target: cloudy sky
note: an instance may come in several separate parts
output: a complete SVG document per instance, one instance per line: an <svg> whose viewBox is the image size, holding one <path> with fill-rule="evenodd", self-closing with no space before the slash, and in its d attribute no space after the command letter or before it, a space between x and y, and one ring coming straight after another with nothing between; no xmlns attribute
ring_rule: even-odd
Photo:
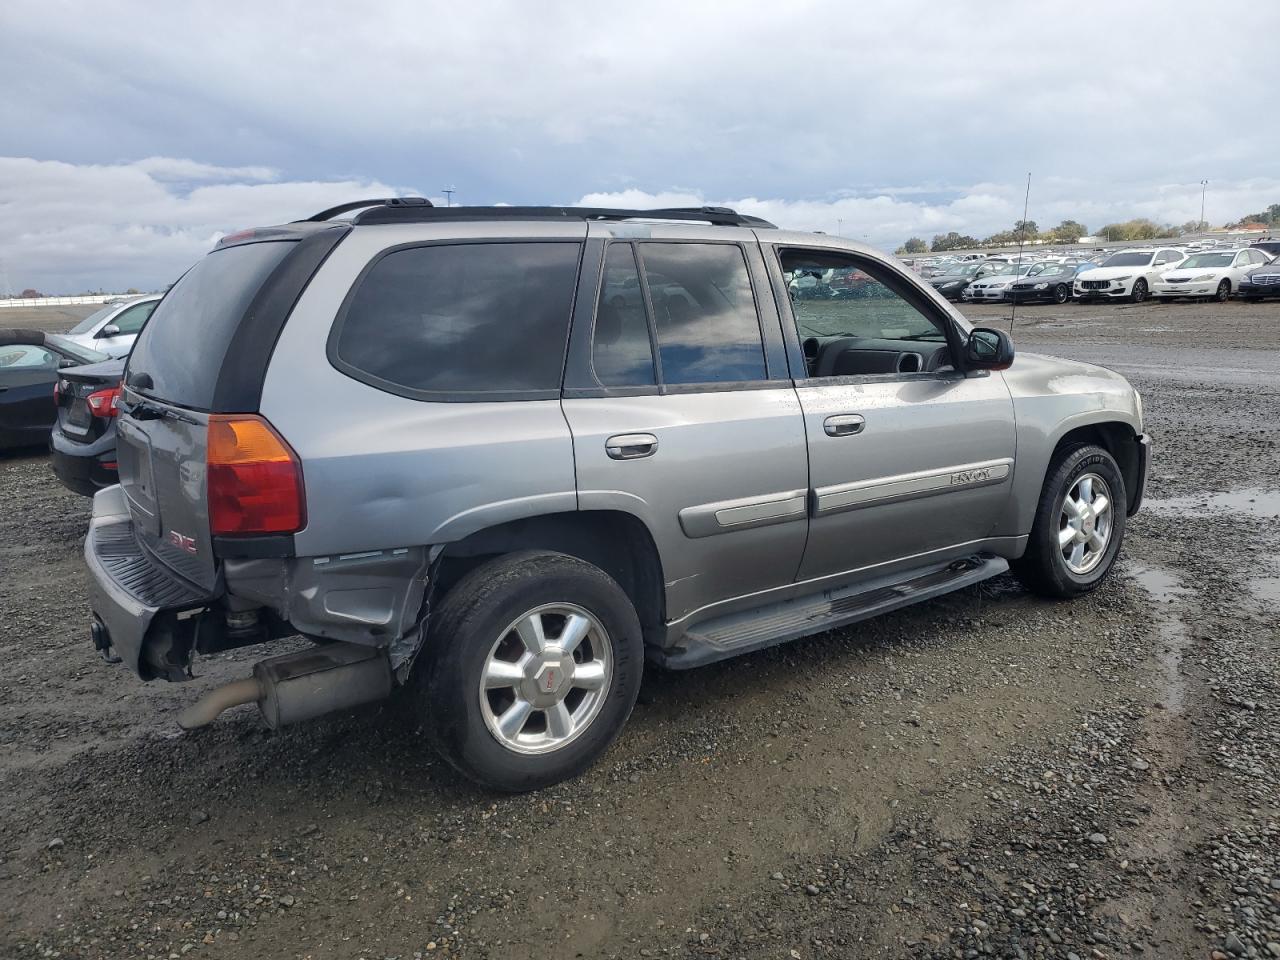
<svg viewBox="0 0 1280 960"><path fill-rule="evenodd" d="M1207 218L1217 223L1280 201L1280 127L1273 123L1266 57L1249 53L1253 37L1280 35L1280 4L1182 2L864 2L492 2L219 2L215 4L99 3L4 0L0 19L0 284L60 292L168 283L225 231L300 217L346 199L402 193L438 197L448 185L464 203L728 204L788 226L835 231L893 249L905 239L954 229L982 236L1020 217L1026 173L1033 172L1030 216L1045 227L1069 216L1091 227L1138 215L1176 223L1199 217L1200 179L1209 178Z"/></svg>

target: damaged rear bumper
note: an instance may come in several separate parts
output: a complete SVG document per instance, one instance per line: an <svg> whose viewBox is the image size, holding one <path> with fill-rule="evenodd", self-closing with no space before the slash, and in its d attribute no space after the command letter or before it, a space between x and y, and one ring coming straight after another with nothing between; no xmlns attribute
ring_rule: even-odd
<svg viewBox="0 0 1280 960"><path fill-rule="evenodd" d="M202 590L182 579L150 555L137 540L121 487L117 485L100 490L94 497L92 517L83 552L90 572L90 604L96 623L102 626L94 630L96 644L109 646L133 672L145 680L159 678L184 679L188 659L180 652L183 644L174 642L179 635L186 636L196 630L196 615L217 598L218 593Z"/></svg>

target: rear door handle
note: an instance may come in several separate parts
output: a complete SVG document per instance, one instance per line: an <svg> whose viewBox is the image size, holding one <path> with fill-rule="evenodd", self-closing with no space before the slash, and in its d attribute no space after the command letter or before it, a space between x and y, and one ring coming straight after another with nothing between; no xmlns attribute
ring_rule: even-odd
<svg viewBox="0 0 1280 960"><path fill-rule="evenodd" d="M852 414L836 415L827 417L824 422L824 429L827 435L834 437L850 436L862 432L865 426L865 419L860 415Z"/></svg>
<svg viewBox="0 0 1280 960"><path fill-rule="evenodd" d="M658 447L658 440L654 435L645 433L616 435L606 440L606 451L608 456L616 460L627 460L645 458L653 455Z"/></svg>

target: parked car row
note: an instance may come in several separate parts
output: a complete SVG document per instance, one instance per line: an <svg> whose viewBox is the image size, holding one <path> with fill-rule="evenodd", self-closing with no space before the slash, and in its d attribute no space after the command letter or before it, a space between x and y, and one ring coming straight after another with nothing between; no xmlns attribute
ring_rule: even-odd
<svg viewBox="0 0 1280 960"><path fill-rule="evenodd" d="M162 296L158 294L112 302L87 317L64 336L17 328L0 329L0 449L48 444L53 473L68 488L87 497L118 482L115 427L126 360L138 335Z"/></svg>
<svg viewBox="0 0 1280 960"><path fill-rule="evenodd" d="M1020 262L999 258L955 264L952 272L934 276L928 282L947 299L971 302L1052 302L1118 300L1137 303L1152 297L1163 299L1185 298L1212 299L1224 302L1234 295L1249 301L1280 295L1280 266L1260 244L1242 248L1208 250L1191 253L1176 247L1132 248L1115 252L1100 261L1051 258Z"/></svg>

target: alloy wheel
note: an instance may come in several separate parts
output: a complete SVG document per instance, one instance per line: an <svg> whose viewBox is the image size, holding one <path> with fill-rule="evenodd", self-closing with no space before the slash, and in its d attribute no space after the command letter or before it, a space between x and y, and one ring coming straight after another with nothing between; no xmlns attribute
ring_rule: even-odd
<svg viewBox="0 0 1280 960"><path fill-rule="evenodd" d="M1227 279L1223 279L1218 286L1216 294L1217 301L1224 303L1228 301L1230 294L1230 284Z"/></svg>
<svg viewBox="0 0 1280 960"><path fill-rule="evenodd" d="M1072 573L1079 575L1087 574L1099 564L1105 554L1111 536L1113 507L1109 485L1097 473L1086 473L1074 481L1063 502L1059 520L1058 542L1065 564Z"/></svg>
<svg viewBox="0 0 1280 960"><path fill-rule="evenodd" d="M612 679L613 659L609 636L598 619L585 609L570 603L551 603L532 609L511 622L494 642L485 661L478 691L482 716L489 731L502 746L519 754L541 754L560 749L584 732L599 713L607 697Z"/></svg>

